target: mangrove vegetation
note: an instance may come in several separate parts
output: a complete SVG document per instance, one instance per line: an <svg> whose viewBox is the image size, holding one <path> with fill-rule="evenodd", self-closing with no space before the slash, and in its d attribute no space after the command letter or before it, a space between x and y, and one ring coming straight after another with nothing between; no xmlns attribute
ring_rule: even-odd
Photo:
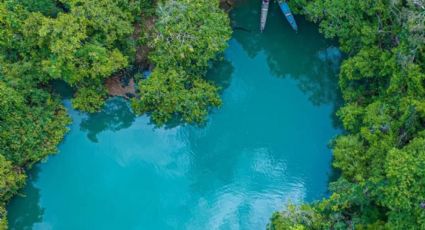
<svg viewBox="0 0 425 230"><path fill-rule="evenodd" d="M72 101L73 108L87 112L97 112L103 107L108 96L108 91L105 85L106 80L117 73L143 70L147 64L136 63L136 59L148 59L155 67L151 76L144 81L140 76L137 91L144 92L132 100L136 113L150 113L154 122L161 124L168 121L173 117L178 117L187 122L200 122L205 119L209 107L221 105L217 87L203 78L210 60L216 58L219 53L225 49L230 33L230 25L226 13L220 9L218 1L195 1L185 0L173 1L123 0L0 0L0 184L0 229L7 229L7 222L5 206L10 199L25 183L25 171L48 155L57 152L56 148L67 131L70 120L57 94L52 90L51 81L61 80L72 86L75 92ZM151 50L148 57L144 50Z"/></svg>
<svg viewBox="0 0 425 230"><path fill-rule="evenodd" d="M333 140L332 145L334 158L333 165L341 176L329 186L331 193L330 197L319 202L298 206L291 206L282 212L278 212L273 215L269 229L425 229L425 0L366 0L362 1L340 0L291 0L292 5L309 19L319 24L320 30L326 37L338 39L341 48L348 56L342 64L339 76L339 84L345 104L337 113L343 124L346 133Z"/></svg>
<svg viewBox="0 0 425 230"><path fill-rule="evenodd" d="M130 100L133 111L138 115L147 114L153 123L159 126L172 122L199 124L205 122L210 109L221 106L220 88L205 77L214 60L220 60L231 36L231 23L227 14L220 6L220 0L0 0L0 229L7 229L6 205L25 184L27 170L50 154L55 153L66 132L71 121L58 93L52 88L52 82L63 81L73 88L72 107L81 111L91 113L101 110L110 94L106 82L113 77L119 79L118 83L123 84L130 79L135 82L134 95L123 95ZM344 101L337 114L343 125L344 133L330 141L333 152L333 166L339 177L329 184L330 197L312 203L290 205L274 213L267 228L271 229L425 229L425 0L289 0L289 4L295 12L318 24L321 32L328 38L337 40L346 58L341 65L338 82Z"/></svg>

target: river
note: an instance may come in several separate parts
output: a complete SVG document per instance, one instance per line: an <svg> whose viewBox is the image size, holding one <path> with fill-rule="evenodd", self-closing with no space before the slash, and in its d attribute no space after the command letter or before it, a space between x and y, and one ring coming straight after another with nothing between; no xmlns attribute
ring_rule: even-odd
<svg viewBox="0 0 425 230"><path fill-rule="evenodd" d="M331 174L331 152L328 146L329 140L340 132L334 115L339 103L337 76L341 55L334 45L319 34L316 26L297 16L300 32L292 31L273 1L267 26L263 34L259 33L259 1L242 4L231 13L233 24L246 29L235 31L226 51L224 60L214 64L208 77L222 87L223 106L212 111L206 124L202 126L179 125L157 128L152 124L147 116L135 117L124 100L117 98L109 100L105 109L101 113L85 114L71 109L69 100L63 100L73 120L70 130L59 147L59 153L36 165L30 172L28 183L19 196L12 200L8 208L10 229L213 229L264 229L273 211L282 209L287 202L296 203L321 199L327 195L327 187Z"/></svg>

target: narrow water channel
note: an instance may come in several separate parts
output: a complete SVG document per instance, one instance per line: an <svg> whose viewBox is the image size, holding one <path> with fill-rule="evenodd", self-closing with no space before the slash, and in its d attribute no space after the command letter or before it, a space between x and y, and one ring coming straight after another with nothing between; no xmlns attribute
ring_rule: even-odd
<svg viewBox="0 0 425 230"><path fill-rule="evenodd" d="M297 18L300 29L298 35L292 31L275 5L272 4L267 27L263 34L258 33L259 5L254 1L242 5L232 12L232 22L237 28L230 42L223 61L214 65L208 76L222 86L223 106L210 114L208 122L203 127L183 126L156 128L149 121L149 117L135 117L124 100L116 98L111 99L101 113L88 115L72 110L69 101L64 100L73 121L68 134L59 148L60 152L34 167L21 197L15 198L9 206L9 217L10 229L239 229L264 229L272 212L281 208L288 202L312 201L326 196L330 171L331 151L327 148L329 140L339 132L333 114L338 104L337 73L340 60L340 51L319 34L316 26Z"/></svg>

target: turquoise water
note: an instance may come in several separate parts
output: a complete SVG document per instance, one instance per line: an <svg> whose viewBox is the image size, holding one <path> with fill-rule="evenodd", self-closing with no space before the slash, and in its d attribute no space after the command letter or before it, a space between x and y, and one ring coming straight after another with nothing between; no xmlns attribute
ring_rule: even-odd
<svg viewBox="0 0 425 230"><path fill-rule="evenodd" d="M70 130L60 147L59 153L32 168L27 186L22 192L23 196L15 198L9 206L10 229L253 229L263 229L273 211L280 209L289 201L295 203L315 200L326 196L330 170L331 153L327 146L330 139L339 133L333 114L338 104L336 77L340 56L339 51L319 35L315 26L298 18L300 29L298 34L293 33L273 4L265 34L258 34L258 3L243 3L232 15L233 23L247 30L236 30L225 54L225 60L215 64L209 74L210 78L222 86L223 106L211 112L207 123L201 127L179 125L165 128L155 128L146 116L135 117L124 100L116 98L110 100L102 113L88 115L72 110L68 100L64 101L73 120Z"/></svg>

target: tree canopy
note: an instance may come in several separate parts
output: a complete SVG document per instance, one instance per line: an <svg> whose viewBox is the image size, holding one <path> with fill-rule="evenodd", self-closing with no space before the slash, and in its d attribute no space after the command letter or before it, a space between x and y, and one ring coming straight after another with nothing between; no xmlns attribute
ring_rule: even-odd
<svg viewBox="0 0 425 230"><path fill-rule="evenodd" d="M48 155L57 152L57 146L67 131L70 120L58 97L52 89L51 82L55 80L65 81L75 90L71 103L74 108L91 113L101 110L108 95L105 85L106 79L123 70L131 69L136 63L136 52L139 45L148 45L151 50L149 58L154 67L153 75L147 79L139 79L139 97L135 98L132 103L135 111L139 113L150 113L154 122L162 124L177 116L184 122L200 122L204 120L210 107L217 106L221 103L217 87L203 78L210 62L217 57L218 53L224 50L231 32L228 17L219 7L218 0L209 1L169 0L161 1L145 0L0 0L0 211L0 229L7 228L5 204L23 186L25 179L25 170ZM148 21L147 16L154 18L156 22L152 31L143 30L136 33L141 22Z"/></svg>
<svg viewBox="0 0 425 230"><path fill-rule="evenodd" d="M150 55L150 59L155 66L152 75L139 83L140 98L133 100L133 107L137 113L150 113L154 122L158 124L163 124L174 118L191 123L204 121L211 106L219 106L221 102L217 87L204 79L206 72L211 61L217 58L217 54L223 51L226 47L231 34L228 16L218 7L219 1L195 1L184 0L180 1L166 1L158 6L156 12L157 16L156 29L150 43L153 50Z"/></svg>
<svg viewBox="0 0 425 230"><path fill-rule="evenodd" d="M72 103L75 108L87 112L95 112L102 108L107 97L104 81L115 73L134 64L137 45L141 42L150 47L149 59L155 68L147 79L138 79L138 96L132 99L133 110L139 114L149 113L156 124L161 125L175 119L188 123L204 121L210 108L221 104L217 86L206 80L205 75L210 64L225 48L231 33L228 16L219 8L219 1L179 0L152 1L148 0L0 0L0 228L6 228L5 205L24 183L26 169L49 154L56 152L56 147L66 132L70 120L58 97L51 89L50 82L55 79L65 81L76 90ZM288 206L286 210L273 215L268 229L425 229L425 2L420 0L291 0L292 7L319 25L321 31L326 37L338 39L342 50L348 55L342 64L338 81L346 104L337 112L347 132L333 140L334 166L342 175L330 185L331 196L319 202L297 206ZM144 19L143 12L147 12L156 19L152 31L142 31L140 38L134 38L135 25Z"/></svg>
<svg viewBox="0 0 425 230"><path fill-rule="evenodd" d="M342 64L339 77L339 84L346 104L337 113L343 123L346 133L336 138L332 143L334 156L333 166L341 173L340 178L330 184L331 196L319 202L288 207L285 211L274 213L268 229L425 229L425 176L424 172L425 98L425 2L412 0L402 1L371 0L363 1L337 0L294 0L290 3L310 19L318 23L323 34L330 38L337 38L348 57Z"/></svg>

